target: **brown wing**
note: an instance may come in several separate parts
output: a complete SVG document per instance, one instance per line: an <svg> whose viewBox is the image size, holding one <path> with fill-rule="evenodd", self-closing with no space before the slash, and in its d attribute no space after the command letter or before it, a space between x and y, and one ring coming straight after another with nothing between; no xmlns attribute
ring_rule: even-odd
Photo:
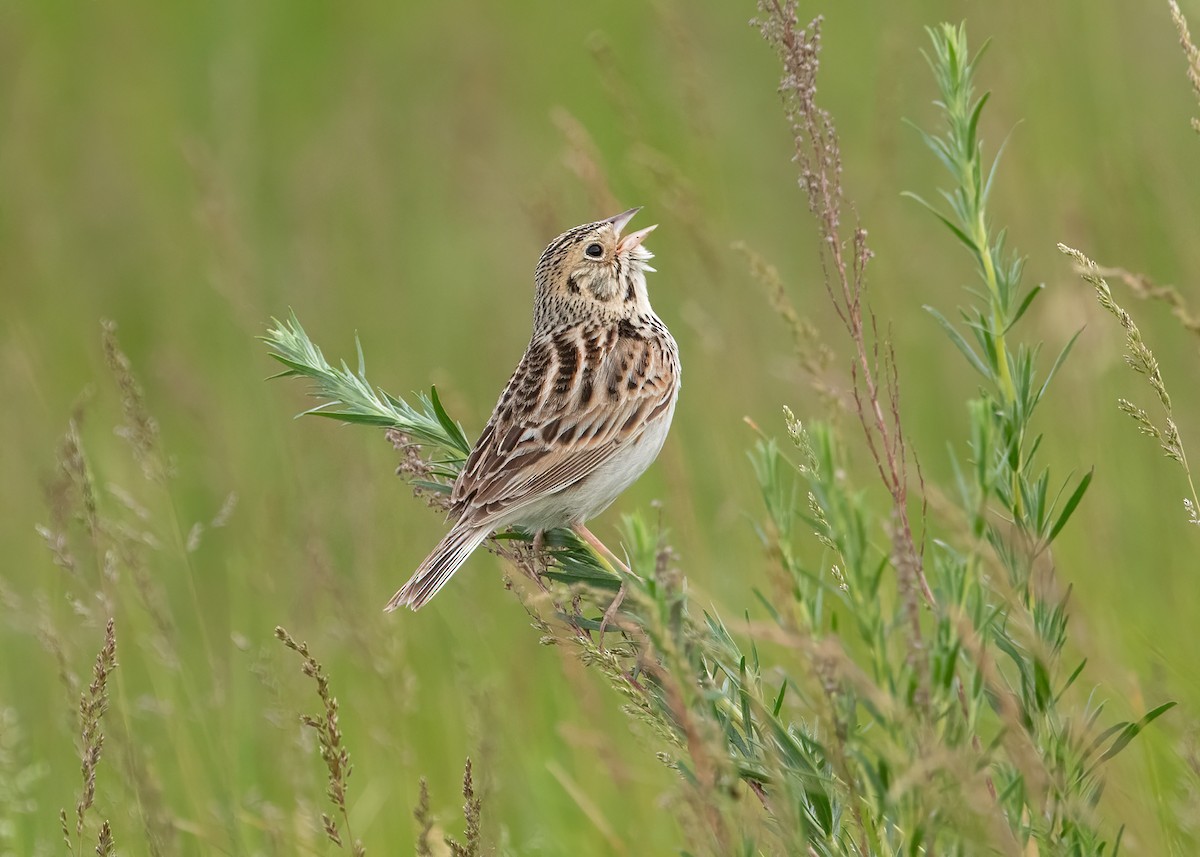
<svg viewBox="0 0 1200 857"><path fill-rule="evenodd" d="M570 328L545 335L530 344L456 482L452 494L453 510L460 516L484 523L576 483L667 413L679 383L673 343L656 330L636 330L627 323L612 327Z"/></svg>

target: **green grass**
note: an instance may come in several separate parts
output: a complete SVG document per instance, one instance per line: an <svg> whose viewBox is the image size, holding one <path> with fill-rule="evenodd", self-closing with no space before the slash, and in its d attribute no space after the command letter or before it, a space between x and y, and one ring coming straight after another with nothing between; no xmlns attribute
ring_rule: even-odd
<svg viewBox="0 0 1200 857"><path fill-rule="evenodd" d="M657 222L652 296L682 347L686 379L671 439L655 467L593 529L614 543L621 511L663 522L700 609L716 605L732 627L763 586L762 501L746 451L757 441L742 417L783 438L782 404L808 422L825 407L795 359L789 331L731 243L741 239L777 266L791 300L835 348L834 372L847 366L817 269L817 242L789 160L792 145L778 106L776 61L749 25L753 4L536 4L518 11L465 3L431 7L303 2L162 4L28 3L2 10L0 180L0 398L10 405L2 440L0 640L0 854L61 852L60 807L72 815L80 794L77 706L112 613L118 645L87 851L107 817L119 853L325 853L326 772L298 714L314 709L313 691L272 630L285 625L328 669L350 758L349 821L370 854L406 853L421 826L412 816L425 776L436 829L463 842L462 763L471 756L485 840L520 854L675 854L693 827L677 773L650 757L656 736L621 713L625 700L565 647L540 646L526 611L502 587L502 565L483 553L420 615L384 616L379 608L442 534L442 524L392 475L397 455L371 430L289 417L310 405L296 386L262 381L276 370L257 338L291 307L330 357L355 363L355 334L370 358L371 380L395 394L436 386L447 411L475 436L527 338L536 254L561 227L640 203ZM1021 322L1026 340L1059 346L1087 325L1033 420L1055 474L1096 472L1089 491L1053 545L1060 583L1071 585L1071 648L1089 662L1078 689L1108 703L1105 716L1133 722L1167 698L1180 704L1115 759L1100 806L1129 853L1188 854L1197 793L1184 775L1194 751L1200 681L1193 654L1198 529L1185 521L1185 478L1115 407L1120 396L1149 409L1152 394L1121 364L1123 334L1056 250L1058 241L1178 287L1194 308L1200 245L1195 239L1200 144L1188 124L1197 111L1165 3L1097 7L1071 0L1028 13L999 4L969 9L973 39L992 38L979 85L994 92L979 129L989 153L1012 131L989 211L1028 258L1023 282L1047 287ZM953 484L949 441L961 456L979 380L922 306L963 305L972 262L901 191L930 197L948 182L904 117L927 129L937 122L921 29L962 10L931 2L827 10L820 99L839 122L848 193L871 234L871 298L896 347L906 432L930 486ZM1109 279L1158 358L1185 444L1200 431L1196 341L1161 304L1135 302ZM143 393L140 407L106 364L100 320L111 319ZM579 169L580 147L564 143L559 107L590 133L599 173ZM56 564L34 525L72 534ZM848 467L857 485L870 484L869 459L855 452ZM90 485L100 528L78 514ZM859 451L855 422L842 420L842 438Z"/></svg>

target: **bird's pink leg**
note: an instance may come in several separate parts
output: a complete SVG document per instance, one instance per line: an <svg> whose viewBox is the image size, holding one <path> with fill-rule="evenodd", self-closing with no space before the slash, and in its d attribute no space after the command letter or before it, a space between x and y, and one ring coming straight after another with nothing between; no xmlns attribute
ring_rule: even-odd
<svg viewBox="0 0 1200 857"><path fill-rule="evenodd" d="M627 574L632 573L628 566L582 524L574 525L574 531L588 544L601 555L609 558L618 567Z"/></svg>

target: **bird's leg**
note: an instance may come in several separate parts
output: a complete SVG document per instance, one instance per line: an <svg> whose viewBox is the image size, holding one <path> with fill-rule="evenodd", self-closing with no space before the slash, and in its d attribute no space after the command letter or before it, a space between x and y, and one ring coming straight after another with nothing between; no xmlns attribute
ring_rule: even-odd
<svg viewBox="0 0 1200 857"><path fill-rule="evenodd" d="M602 557L607 557L619 568L627 574L633 574L628 566L620 559L590 531L587 527L582 524L574 525L574 531Z"/></svg>
<svg viewBox="0 0 1200 857"><path fill-rule="evenodd" d="M548 566L548 560L544 552L545 544L545 531L539 528L534 534L532 542L532 549L535 561L541 561L544 572Z"/></svg>
<svg viewBox="0 0 1200 857"><path fill-rule="evenodd" d="M626 593L626 583L622 582L617 594L603 615L599 630L600 639L599 642L599 649L602 653L605 649L604 636L605 632L616 616L617 612L625 597Z"/></svg>

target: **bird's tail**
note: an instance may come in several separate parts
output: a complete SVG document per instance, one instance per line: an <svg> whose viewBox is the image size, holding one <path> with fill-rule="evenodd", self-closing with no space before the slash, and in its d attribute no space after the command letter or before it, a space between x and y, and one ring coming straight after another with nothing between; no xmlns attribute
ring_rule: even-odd
<svg viewBox="0 0 1200 857"><path fill-rule="evenodd" d="M454 526L419 567L407 583L394 595L385 608L388 613L402 606L407 606L416 611L434 597L472 553L489 535L491 529L459 525Z"/></svg>

